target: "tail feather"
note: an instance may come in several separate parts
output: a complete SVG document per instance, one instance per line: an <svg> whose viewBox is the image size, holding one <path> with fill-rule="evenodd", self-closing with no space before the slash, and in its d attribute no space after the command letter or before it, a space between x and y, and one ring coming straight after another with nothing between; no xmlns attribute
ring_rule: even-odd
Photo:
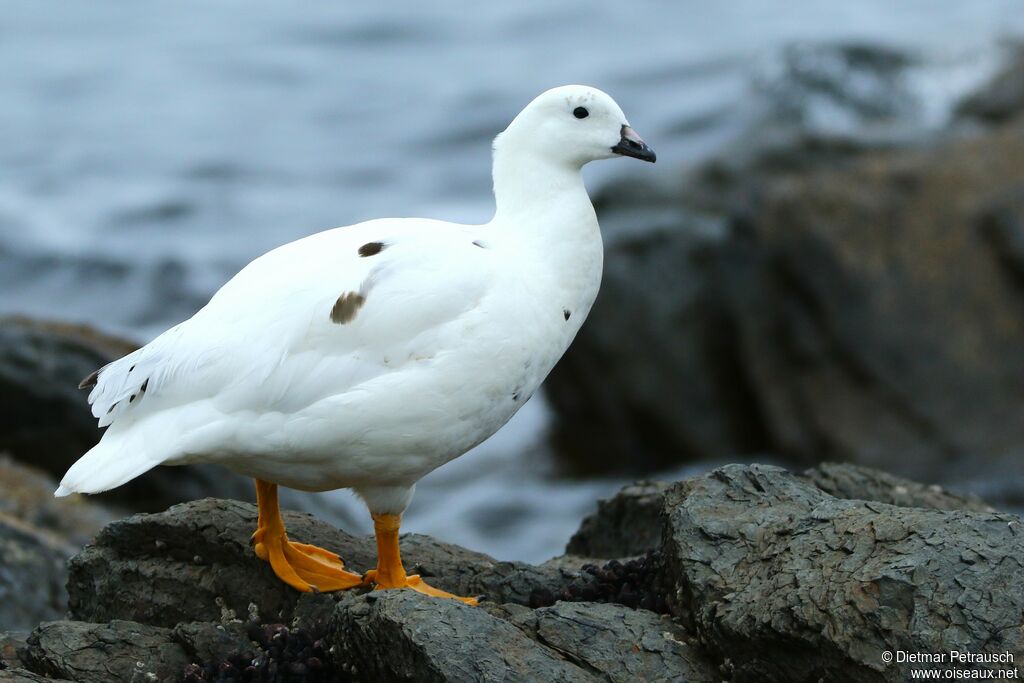
<svg viewBox="0 0 1024 683"><path fill-rule="evenodd" d="M61 481L54 495L58 497L66 496L72 493L99 493L119 486L143 474L161 463L165 458L155 457L145 448L139 433L134 435L128 430L123 434L111 433L112 427L106 433L101 441L72 465Z"/></svg>

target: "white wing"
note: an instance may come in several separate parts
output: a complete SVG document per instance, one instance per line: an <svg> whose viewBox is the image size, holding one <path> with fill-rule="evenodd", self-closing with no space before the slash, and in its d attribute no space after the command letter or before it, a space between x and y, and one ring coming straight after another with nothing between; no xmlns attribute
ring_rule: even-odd
<svg viewBox="0 0 1024 683"><path fill-rule="evenodd" d="M101 426L140 418L184 404L210 399L221 414L242 410L291 412L333 394L341 393L381 373L396 370L404 360L435 352L431 332L476 306L491 287L493 278L485 251L475 245L468 227L420 219L387 219L326 231L281 247L253 261L226 284L197 315L171 329L137 351L99 370L89 400Z"/></svg>

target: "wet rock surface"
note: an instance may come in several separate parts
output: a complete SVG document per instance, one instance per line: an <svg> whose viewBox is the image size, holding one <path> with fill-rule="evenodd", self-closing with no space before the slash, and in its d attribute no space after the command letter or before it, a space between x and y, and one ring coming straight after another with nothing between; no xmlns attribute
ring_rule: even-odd
<svg viewBox="0 0 1024 683"><path fill-rule="evenodd" d="M69 605L73 618L88 620L128 619L170 627L181 621L219 620L224 614L244 619L251 615L268 622L287 621L294 618L301 594L291 590L283 591L268 565L255 556L249 542L256 523L256 508L251 504L214 498L174 506L163 513L137 515L110 525L70 564ZM407 535L402 538L403 556L410 571L419 573L440 589L464 595L488 595L492 600L529 604L532 592L541 586L554 593L570 583L576 574L562 569L502 561L421 535ZM352 571L364 572L376 565L376 546L372 538L352 536L306 514L287 512L284 519L292 539L338 551ZM320 595L319 601L333 601L334 595ZM162 589L153 593L154 583ZM306 603L303 609L316 611Z"/></svg>
<svg viewBox="0 0 1024 683"><path fill-rule="evenodd" d="M1020 577L1024 545L1020 517L994 512L982 502L860 467L829 464L796 475L774 466L728 466L674 483L642 482L627 488L595 515L617 533L628 535L630 519L647 531L655 507L662 535L656 545L634 559L608 560L570 556L539 566L503 562L419 535L401 539L409 567L429 576L431 584L456 593L484 595L485 601L475 608L406 591L351 591L333 594L299 594L278 581L248 545L256 510L247 503L209 499L112 523L72 562L69 621L45 622L28 635L5 636L1 666L42 676L79 680L130 681L144 669L149 680L222 681L294 680L299 681L780 681L903 681L908 670L881 662L882 651L1009 653L1024 659L1020 621L1024 600ZM374 560L373 540L343 533L302 514L285 513L291 537L339 551L353 570L364 571ZM597 528L593 519L583 523L579 537Z"/></svg>
<svg viewBox="0 0 1024 683"><path fill-rule="evenodd" d="M583 520L579 529L570 540L566 548L566 554L592 558L621 558L643 554L659 546L661 535L661 516L664 492L670 485L665 482L648 482L644 481L627 486L610 499L599 501L597 511Z"/></svg>
<svg viewBox="0 0 1024 683"><path fill-rule="evenodd" d="M728 466L675 485L666 495L664 576L674 584L668 595L673 612L719 660L727 661L732 681L809 681L813 680L902 681L909 675L905 666L886 664L881 658L884 651L1012 653L1019 662L1024 653L1020 619L1024 605L1024 585L1019 580L1024 549L1020 517L1000 513L907 508L878 503L834 498L806 481L777 467ZM976 664L974 668L1000 668L991 664Z"/></svg>
<svg viewBox="0 0 1024 683"><path fill-rule="evenodd" d="M626 558L643 555L659 549L662 537L662 520L665 494L673 484L665 481L640 481L624 487L611 498L598 501L597 510L582 521L580 527L567 544L565 552L578 568L595 563L585 558ZM926 485L870 468L842 463L822 463L798 475L824 492L838 498L881 502L904 507L917 507L949 510L996 511L990 504L973 495L959 495L934 484Z"/></svg>
<svg viewBox="0 0 1024 683"><path fill-rule="evenodd" d="M147 680L171 683L178 681L189 662L189 657L183 647L173 641L171 630L130 622L118 621L102 624L67 621L42 623L31 635L21 657L27 667L36 673L88 683L109 683L113 681Z"/></svg>
<svg viewBox="0 0 1024 683"><path fill-rule="evenodd" d="M666 616L613 604L561 603L540 609L521 619L518 625L539 642L558 652L587 671L613 683L628 683L632 681L713 681L717 679L717 669L700 647L685 630Z"/></svg>
<svg viewBox="0 0 1024 683"><path fill-rule="evenodd" d="M420 596L405 592L387 592L362 596L351 596L340 602L332 626L332 639L337 645L335 652L339 666L346 667L362 680L418 680L435 682L454 681L542 680L583 682L596 680L582 669L530 638L513 625L482 610L451 601L426 601Z"/></svg>
<svg viewBox="0 0 1024 683"><path fill-rule="evenodd" d="M59 683L68 680L49 677L41 674L37 674L21 667L16 667L9 669L0 669L0 682L5 683L39 683L43 681L55 682Z"/></svg>
<svg viewBox="0 0 1024 683"><path fill-rule="evenodd" d="M926 485L899 477L874 469L847 464L823 463L798 475L823 491L837 498L880 502L902 507L913 507L943 510L962 510L980 512L994 512L995 508L975 495L960 495L949 491L937 485Z"/></svg>

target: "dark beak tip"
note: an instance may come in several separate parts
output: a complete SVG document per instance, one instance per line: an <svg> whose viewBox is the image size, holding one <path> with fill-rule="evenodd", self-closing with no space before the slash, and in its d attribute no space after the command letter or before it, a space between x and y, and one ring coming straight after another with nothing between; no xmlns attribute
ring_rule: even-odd
<svg viewBox="0 0 1024 683"><path fill-rule="evenodd" d="M630 126L623 124L621 128L620 140L616 145L611 148L613 152L624 156L628 156L652 163L656 163L656 154Z"/></svg>
<svg viewBox="0 0 1024 683"><path fill-rule="evenodd" d="M624 138L618 144L610 149L615 153L624 156L632 157L646 162L655 163L657 158L656 153L645 144L632 141Z"/></svg>

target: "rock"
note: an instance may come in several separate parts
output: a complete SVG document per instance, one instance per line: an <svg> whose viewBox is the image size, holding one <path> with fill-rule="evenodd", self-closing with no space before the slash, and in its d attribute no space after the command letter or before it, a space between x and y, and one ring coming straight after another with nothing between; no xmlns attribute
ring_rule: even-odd
<svg viewBox="0 0 1024 683"><path fill-rule="evenodd" d="M635 610L620 605L560 602L553 606L539 609L521 621L521 628L527 628L535 639L586 670L611 683L631 683L635 681L662 682L716 682L720 680L717 670L699 647L683 629L668 618L642 610Z"/></svg>
<svg viewBox="0 0 1024 683"><path fill-rule="evenodd" d="M192 622L190 623L179 623L172 631L172 639L183 647L192 662L224 660L235 653L254 649L246 624L239 622L220 623L206 622Z"/></svg>
<svg viewBox="0 0 1024 683"><path fill-rule="evenodd" d="M338 604L330 636L339 667L362 680L386 682L414 680L427 682L472 681L594 681L601 680L562 658L554 651L531 639L513 625L486 612L454 601L435 600L407 591L390 591L362 596L348 596Z"/></svg>
<svg viewBox="0 0 1024 683"><path fill-rule="evenodd" d="M36 673L52 677L65 678L83 683L115 683L135 681L178 683L190 659L183 647L173 641L171 630L125 621L113 621L107 624L99 624L69 621L42 623L29 637L27 646L21 655L28 668Z"/></svg>
<svg viewBox="0 0 1024 683"><path fill-rule="evenodd" d="M1010 651L1018 662L1024 655L1024 634L1019 627L1024 603L1024 586L1019 579L1024 561L1024 535L1019 517L997 513L909 508L832 497L805 480L776 467L733 465L678 483L666 493L665 543L662 551L666 581L674 585L667 597L674 612L714 657L728 663L730 681L904 681L910 676L905 665L887 665L880 659L883 651L996 653Z"/></svg>
<svg viewBox="0 0 1024 683"><path fill-rule="evenodd" d="M87 392L77 389L79 382L89 373L137 348L134 343L106 335L89 326L39 321L21 317L0 317L0 451L8 451L19 460L43 469L59 480L71 464L99 440L101 433L87 405ZM131 482L99 497L134 510L161 510L174 503L211 494L247 499L253 498L252 482L210 464L186 467L159 467Z"/></svg>
<svg viewBox="0 0 1024 683"><path fill-rule="evenodd" d="M254 505L233 501L206 499L172 507L163 513L135 515L107 526L71 563L68 585L71 617L88 621L123 619L170 628L181 622L247 620L251 616L267 622L287 620L300 593L282 588L266 563L256 558L249 545L256 518ZM286 514L286 519L292 538L344 550L348 563L367 562L371 554L370 544L338 532L306 515Z"/></svg>
<svg viewBox="0 0 1024 683"><path fill-rule="evenodd" d="M337 596L332 594L306 596L282 586L267 564L256 557L248 544L256 522L256 507L242 502L207 499L172 507L163 513L141 514L111 524L70 563L69 606L73 618L89 621L124 619L171 628L178 622L252 620L264 623L288 622L300 613L313 623ZM402 537L403 554L408 570L419 572L438 588L465 595L485 595L491 600L529 604L532 593L539 585L556 594L578 574L553 567L540 567L501 561L423 536L409 535ZM372 538L351 536L305 514L285 512L285 520L291 538L338 551L353 571L364 572L376 564L376 546Z"/></svg>
<svg viewBox="0 0 1024 683"><path fill-rule="evenodd" d="M925 485L869 468L837 463L824 463L816 467L806 470L800 475L821 490L837 498L880 502L902 507L915 507L942 510L965 510L979 512L995 512L994 508L976 496L970 495L963 496L951 493L936 485Z"/></svg>
<svg viewBox="0 0 1024 683"><path fill-rule="evenodd" d="M17 650L24 646L28 635L28 631L14 631L10 632L0 632L0 670L7 668L15 668L20 667L21 663L17 656Z"/></svg>
<svg viewBox="0 0 1024 683"><path fill-rule="evenodd" d="M402 539L408 562L441 588L464 594L489 591L493 600L478 609L405 591L300 594L280 583L247 546L256 511L243 502L204 500L110 524L74 561L70 584L72 616L124 628L124 616L159 628L140 644L149 653L139 661L186 663L178 673L188 681L207 681L255 662L260 675L273 677L284 671L304 672L314 680L496 680L668 680L903 680L904 668L883 666L881 651L1009 651L1024 656L1024 636L1016 627L1024 602L1024 587L1013 583L1020 569L1019 518L989 512L982 502L850 465L825 465L797 475L766 466L731 466L672 485L647 483L624 490L583 527L599 538L603 527L625 544L631 519L647 530L661 507L662 546L626 562L613 560L600 567L567 560L539 567L504 562L416 535ZM305 515L285 513L292 537L339 550L357 571L371 566L375 551L372 539L351 537ZM78 678L64 652L35 635L21 660L34 672ZM75 642L58 629L54 642Z"/></svg>
<svg viewBox="0 0 1024 683"><path fill-rule="evenodd" d="M71 555L71 548L60 544L52 538L12 517L0 515L0 622L4 629L28 630L41 621L63 617L66 601L66 593L64 587L67 560Z"/></svg>
<svg viewBox="0 0 1024 683"><path fill-rule="evenodd" d="M73 683L64 679L56 679L51 677L40 675L24 669L16 667L9 669L0 669L0 683L60 683L63 681L66 683Z"/></svg>
<svg viewBox="0 0 1024 683"><path fill-rule="evenodd" d="M542 584L532 592L529 605L534 608L555 605L558 601L579 602L612 603L662 614L668 611L663 588L659 581L660 551L650 551L643 555L622 561L613 559L599 566L593 562L582 565L575 579L555 593Z"/></svg>
<svg viewBox="0 0 1024 683"><path fill-rule="evenodd" d="M43 473L0 455L0 625L6 629L29 630L42 620L61 619L65 613L67 596L65 588L68 560L77 549L96 533L113 515L104 508L83 500L55 499L52 493L56 485ZM4 661L4 654L0 651L0 662Z"/></svg>
<svg viewBox="0 0 1024 683"><path fill-rule="evenodd" d="M887 468L905 476L949 479L1016 450L1024 437L1024 425L1012 417L1021 406L1019 392L1003 380L1021 372L1015 351L1024 340L1024 320L1017 313L1021 292L998 265L999 257L976 227L979 214L1002 188L1024 181L1024 139L1019 130L1009 129L931 151L900 156L878 155L863 159L856 169L779 179L752 205L745 226L746 232L728 258L730 300L749 386L758 403L768 439L767 448L803 462L825 458Z"/></svg>
<svg viewBox="0 0 1024 683"><path fill-rule="evenodd" d="M272 624L263 626L249 625L247 630L252 638L233 651L216 653L207 658L200 657L185 669L183 683L230 680L258 681L297 680L306 683L334 683L340 680L350 680L334 667L329 641L298 628L292 629L282 624Z"/></svg>
<svg viewBox="0 0 1024 683"><path fill-rule="evenodd" d="M671 485L665 482L640 481L626 486L610 499L598 501L598 511L583 520L579 529L570 540L566 548L566 553L590 558L619 558L640 555L659 546L661 538L661 517L664 493Z"/></svg>
<svg viewBox="0 0 1024 683"><path fill-rule="evenodd" d="M593 562L592 558L623 558L642 555L660 547L665 492L673 485L668 481L639 481L624 487L610 499L598 501L598 510L585 518L565 549L569 557L557 558L553 562L578 569ZM805 471L800 475L821 490L838 498L881 502L904 507L917 507L948 510L968 510L993 513L994 508L976 496L954 494L936 485L926 485L891 475L879 470L843 463L824 463Z"/></svg>
<svg viewBox="0 0 1024 683"><path fill-rule="evenodd" d="M631 672L648 671L664 658L674 659L668 671L687 671L692 680L713 680L697 674L702 670L682 631L652 612L580 600L616 601L665 609L663 598L656 606L645 592L656 568L647 555L631 563L612 562L604 567L540 566L503 562L419 535L401 539L408 567L447 591L488 596L485 609L477 609L404 591L301 594L282 584L248 546L257 511L247 503L209 499L176 506L163 513L138 515L111 524L73 561L69 583L71 616L79 620L117 624L140 623L159 628L154 636L181 649L190 667L182 674L188 681L209 681L222 666L232 670L259 658L261 671L271 672L325 661L317 653L334 652L329 665L317 675L370 680L398 680L414 666L419 680L487 680L505 670L509 680L534 680L525 672L584 680L622 680ZM376 559L373 539L350 536L306 515L287 512L285 516L291 537L340 551L351 567L362 572ZM29 667L36 672L69 675L69 666L46 663L61 661L64 655L45 643L37 646ZM598 632L584 625L551 648L545 642L558 619L578 618L581 624L604 625ZM636 645L617 665L609 661L615 648L627 641ZM573 605L553 604L558 597L573 601ZM535 612L526 606L552 605ZM451 637L440 637L440 624ZM272 633L281 633L283 647Z"/></svg>
<svg viewBox="0 0 1024 683"><path fill-rule="evenodd" d="M104 642L112 665L138 660L160 677L179 665L175 675L191 683L244 675L273 679L287 673L312 680L577 680L894 681L906 679L907 667L883 664L880 652L1010 652L1024 658L1024 635L1018 624L1024 605L1024 586L1019 581L1024 548L1020 518L991 512L982 502L857 466L827 464L798 475L770 466L730 466L674 484L645 483L625 489L584 525L578 543L597 543L605 528L615 550L628 547L631 522L648 531L660 507L661 543L636 558L595 565L573 556L537 567L505 562L414 534L402 539L408 565L440 588L463 594L485 593L492 599L475 608L406 591L300 594L280 582L248 546L257 511L250 504L209 499L112 523L73 561L69 587L72 618L93 622L56 622L37 629L17 662L35 673L87 680L99 677L95 654L79 643ZM350 536L304 514L284 513L292 538L338 550L357 572L369 568L376 554L373 539ZM143 629L130 643L118 634ZM114 681L125 672L107 671Z"/></svg>
<svg viewBox="0 0 1024 683"><path fill-rule="evenodd" d="M1005 122L1024 112L1024 48L1018 46L1005 67L988 83L962 100L956 107L955 114L962 119L972 119L991 124Z"/></svg>
<svg viewBox="0 0 1024 683"><path fill-rule="evenodd" d="M5 455L0 453L0 514L15 518L37 530L47 533L57 542L77 549L89 541L104 525L115 518L114 512L81 496L54 498L53 492L58 484L44 472L20 463Z"/></svg>

